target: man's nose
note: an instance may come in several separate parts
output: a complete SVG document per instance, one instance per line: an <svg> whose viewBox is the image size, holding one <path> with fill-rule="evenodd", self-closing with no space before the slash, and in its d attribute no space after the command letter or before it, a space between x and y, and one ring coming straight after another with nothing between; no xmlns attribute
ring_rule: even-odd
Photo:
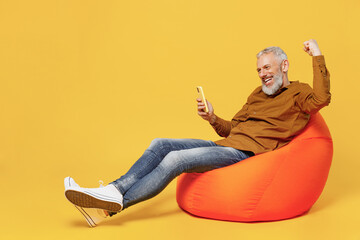
<svg viewBox="0 0 360 240"><path fill-rule="evenodd" d="M259 77L262 78L266 76L267 75L266 72L266 70L265 72L262 68L259 73Z"/></svg>

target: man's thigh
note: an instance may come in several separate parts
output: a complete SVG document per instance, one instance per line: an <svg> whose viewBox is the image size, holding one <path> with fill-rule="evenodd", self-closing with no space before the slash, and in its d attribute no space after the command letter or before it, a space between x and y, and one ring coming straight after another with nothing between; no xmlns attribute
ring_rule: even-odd
<svg viewBox="0 0 360 240"><path fill-rule="evenodd" d="M217 146L214 142L207 140L195 139L185 138L181 139L171 138L155 138L151 143L148 149L151 150L158 151L165 150L165 152L175 151L189 149L203 147L212 147Z"/></svg>
<svg viewBox="0 0 360 240"><path fill-rule="evenodd" d="M222 167L229 166L249 157L248 155L239 150L230 147L214 146L209 147L200 147L170 152L163 160L161 163L162 167L169 169L176 169L181 172L203 172Z"/></svg>

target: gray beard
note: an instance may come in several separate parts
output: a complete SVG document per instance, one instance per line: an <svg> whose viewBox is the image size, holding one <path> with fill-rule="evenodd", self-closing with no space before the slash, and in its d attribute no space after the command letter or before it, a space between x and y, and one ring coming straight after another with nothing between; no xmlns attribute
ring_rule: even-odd
<svg viewBox="0 0 360 240"><path fill-rule="evenodd" d="M269 95L273 95L275 93L280 89L283 83L283 79L281 74L276 74L273 76L274 82L272 86L268 87L263 83L262 84L262 90L265 94Z"/></svg>

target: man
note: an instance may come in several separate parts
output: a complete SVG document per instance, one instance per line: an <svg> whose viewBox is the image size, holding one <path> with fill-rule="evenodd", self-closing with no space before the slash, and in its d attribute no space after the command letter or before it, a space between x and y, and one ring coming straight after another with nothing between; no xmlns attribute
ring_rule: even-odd
<svg viewBox="0 0 360 240"><path fill-rule="evenodd" d="M329 90L329 73L326 68L324 59L315 40L304 41L304 51L313 57L313 69L314 75L313 90L309 85L297 82L290 82L287 75L289 64L286 54L278 47L266 48L257 54L257 71L263 85L254 90L241 110L235 115L231 121L227 121L215 115L212 105L208 102L209 112L204 112L205 105L198 99L198 113L201 117L209 122L217 133L224 138L215 142L196 139L154 139L148 148L125 175L114 181L105 187L95 188L82 188L70 177L65 178L65 196L83 215L90 226L94 226L106 218L130 206L153 197L159 193L177 176L184 172L203 172L227 166L238 162L256 154L274 150L287 144L303 129L312 114L329 104L331 96Z"/></svg>

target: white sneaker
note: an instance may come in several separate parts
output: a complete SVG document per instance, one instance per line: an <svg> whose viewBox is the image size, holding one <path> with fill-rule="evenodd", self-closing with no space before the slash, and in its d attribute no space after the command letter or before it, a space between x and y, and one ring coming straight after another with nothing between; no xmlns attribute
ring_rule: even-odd
<svg viewBox="0 0 360 240"><path fill-rule="evenodd" d="M65 189L66 190L71 187L80 187L71 177L67 177L64 179L64 183Z"/></svg>
<svg viewBox="0 0 360 240"><path fill-rule="evenodd" d="M84 217L90 227L94 227L108 217L104 211L103 209L91 208L85 208L78 206L74 205L75 209L76 207ZM68 177L64 179L65 190L69 189L71 187L75 188L77 187L81 187L70 177Z"/></svg>
<svg viewBox="0 0 360 240"><path fill-rule="evenodd" d="M120 212L123 207L123 197L121 193L117 189L114 185L110 184L104 187L96 188L83 188L76 184L74 180L70 177L66 177L64 180L65 190L65 195L68 200L72 203L79 207L86 208L95 208L102 209L106 210L110 212Z"/></svg>

